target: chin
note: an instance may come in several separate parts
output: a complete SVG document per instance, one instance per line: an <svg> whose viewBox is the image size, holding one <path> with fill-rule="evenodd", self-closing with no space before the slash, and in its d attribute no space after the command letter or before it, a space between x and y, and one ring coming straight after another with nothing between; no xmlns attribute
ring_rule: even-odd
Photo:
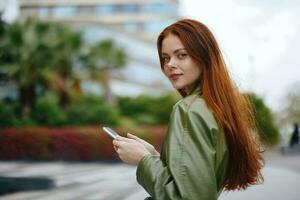
<svg viewBox="0 0 300 200"><path fill-rule="evenodd" d="M173 87L177 90L183 89L184 87L185 86L177 85L173 85Z"/></svg>

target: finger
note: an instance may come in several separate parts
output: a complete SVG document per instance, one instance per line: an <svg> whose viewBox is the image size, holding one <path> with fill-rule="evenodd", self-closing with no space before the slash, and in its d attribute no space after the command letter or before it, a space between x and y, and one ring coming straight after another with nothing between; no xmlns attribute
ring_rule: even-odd
<svg viewBox="0 0 300 200"><path fill-rule="evenodd" d="M113 145L118 149L125 145L127 143L123 141L113 140Z"/></svg>
<svg viewBox="0 0 300 200"><path fill-rule="evenodd" d="M115 139L114 139L112 143L113 143L114 146L118 146L119 141Z"/></svg>
<svg viewBox="0 0 300 200"><path fill-rule="evenodd" d="M127 137L135 140L140 140L142 139L132 134L128 133L127 132Z"/></svg>
<svg viewBox="0 0 300 200"><path fill-rule="evenodd" d="M113 146L114 149L117 153L118 147L117 146Z"/></svg>
<svg viewBox="0 0 300 200"><path fill-rule="evenodd" d="M120 136L116 136L118 137L114 140L121 141L126 141L131 140L126 137Z"/></svg>
<svg viewBox="0 0 300 200"><path fill-rule="evenodd" d="M115 140L112 141L112 142L114 150L116 151L117 147L115 144Z"/></svg>
<svg viewBox="0 0 300 200"><path fill-rule="evenodd" d="M138 139L138 137L132 134L128 133L127 132L127 137L130 138L134 139Z"/></svg>
<svg viewBox="0 0 300 200"><path fill-rule="evenodd" d="M134 141L134 139L123 137L119 137L119 139L117 140L121 141L130 143L130 142Z"/></svg>
<svg viewBox="0 0 300 200"><path fill-rule="evenodd" d="M119 149L121 149L127 146L128 146L129 143L125 141L117 141L117 142L115 146Z"/></svg>
<svg viewBox="0 0 300 200"><path fill-rule="evenodd" d="M119 157L120 159L122 155L121 154L120 155L121 151L119 147L116 151L118 153ZM122 158L122 160L123 160L123 159Z"/></svg>
<svg viewBox="0 0 300 200"><path fill-rule="evenodd" d="M134 139L141 142L144 141L142 139L132 134L128 133L127 132L127 137L133 139Z"/></svg>

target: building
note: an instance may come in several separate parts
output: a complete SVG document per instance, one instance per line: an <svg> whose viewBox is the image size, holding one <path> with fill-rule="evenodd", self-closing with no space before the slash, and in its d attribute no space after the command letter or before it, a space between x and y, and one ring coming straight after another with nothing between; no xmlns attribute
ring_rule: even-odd
<svg viewBox="0 0 300 200"><path fill-rule="evenodd" d="M110 82L113 92L118 95L137 95L141 93L147 93L156 94L160 91L164 91L171 86L161 72L156 49L156 38L158 33L167 25L174 21L179 17L178 10L178 0L19 0L20 12L20 18L23 19L29 16L35 16L42 20L71 24L84 32L84 37L86 41L92 43L104 39L112 39L124 48L129 57L129 61L125 69L114 71L113 78ZM96 93L100 91L98 87L86 81L85 89Z"/></svg>

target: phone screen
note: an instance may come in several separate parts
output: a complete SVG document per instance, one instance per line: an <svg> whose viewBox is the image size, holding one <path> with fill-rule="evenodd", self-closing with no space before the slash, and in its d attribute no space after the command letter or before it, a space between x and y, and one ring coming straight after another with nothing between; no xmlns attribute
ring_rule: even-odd
<svg viewBox="0 0 300 200"><path fill-rule="evenodd" d="M116 139L116 138L119 134L115 132L115 131L108 127L104 127L102 128L111 138Z"/></svg>

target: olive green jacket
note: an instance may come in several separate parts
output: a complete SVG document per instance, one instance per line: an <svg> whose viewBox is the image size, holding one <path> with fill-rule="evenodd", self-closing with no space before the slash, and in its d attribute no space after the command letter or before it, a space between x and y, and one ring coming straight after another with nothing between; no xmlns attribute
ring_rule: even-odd
<svg viewBox="0 0 300 200"><path fill-rule="evenodd" d="M224 180L228 159L228 151L224 134L219 132L218 126L210 110L201 96L199 88L195 88L189 95L183 98L174 105L171 115L167 135L161 149L161 156L152 155L148 154L139 162L136 173L138 182L151 196L154 200L173 200L177 199L192 200L216 200L222 190L222 184Z"/></svg>

